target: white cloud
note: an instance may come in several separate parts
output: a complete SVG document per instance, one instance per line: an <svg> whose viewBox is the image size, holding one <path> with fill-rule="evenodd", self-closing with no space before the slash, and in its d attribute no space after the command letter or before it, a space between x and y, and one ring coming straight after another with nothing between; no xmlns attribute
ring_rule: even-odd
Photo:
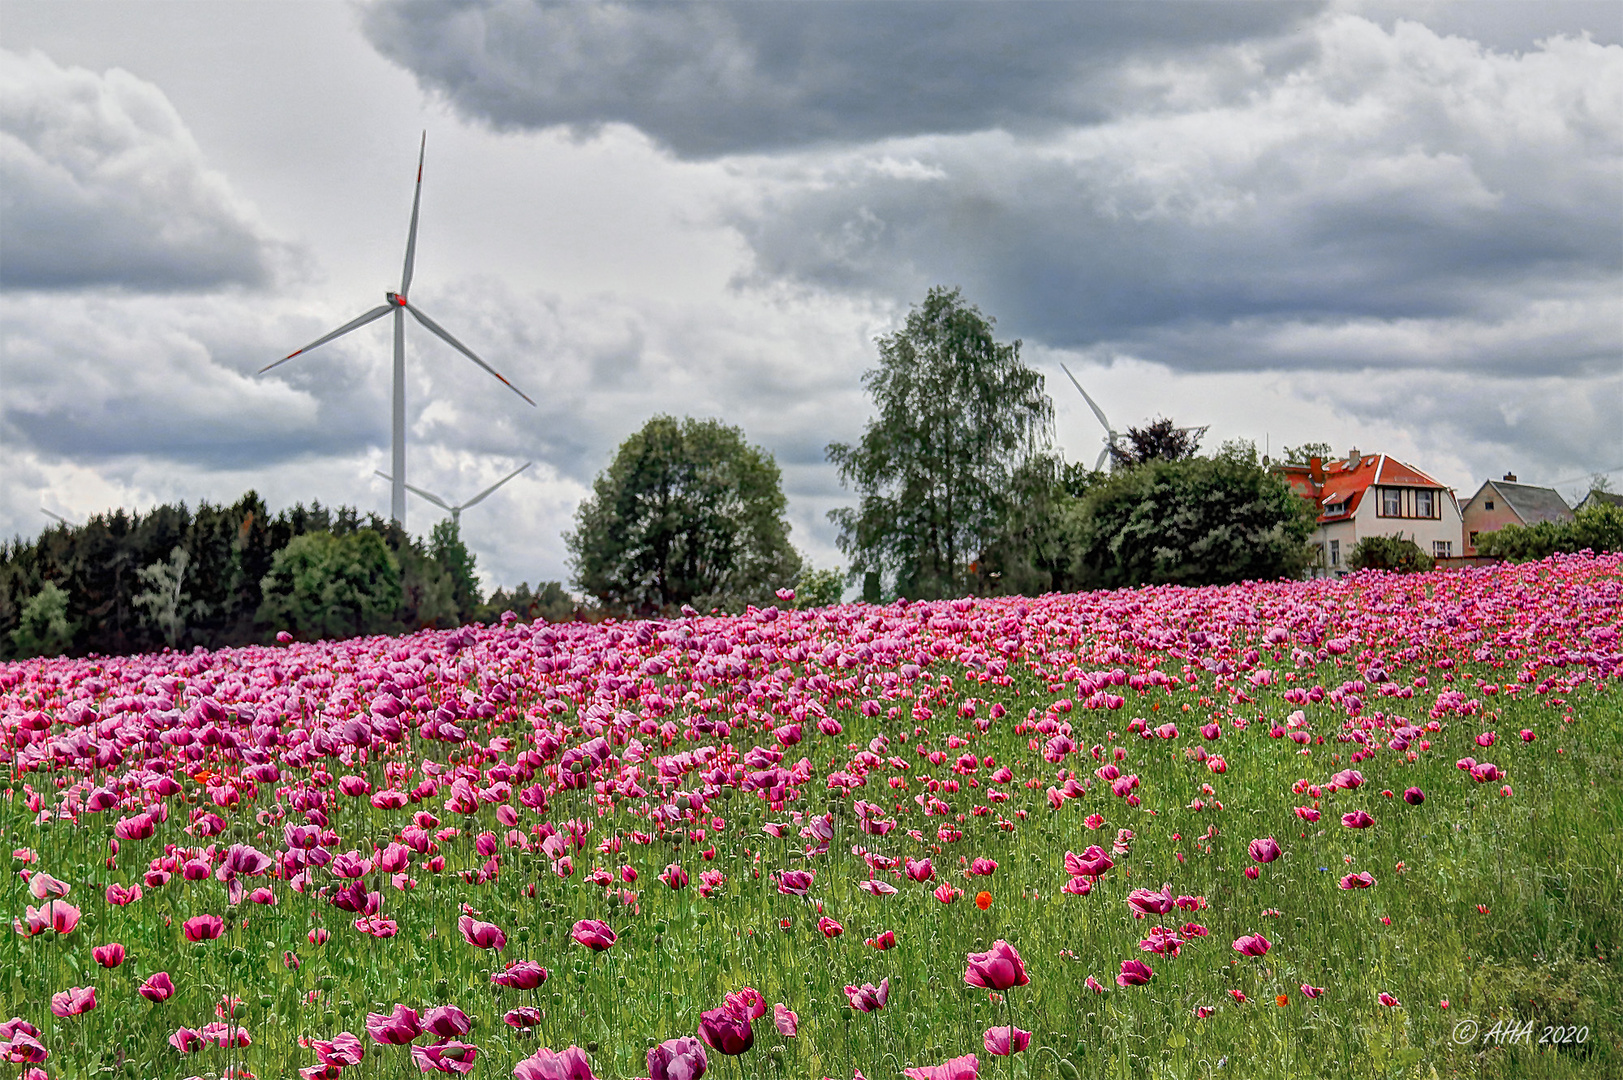
<svg viewBox="0 0 1623 1080"><path fill-rule="evenodd" d="M9 288L49 289L102 286L158 291L210 288L227 284L260 285L269 279L271 246L254 214L220 173L209 168L187 128L160 89L116 67L101 75L82 68L60 67L38 50L23 54L0 49L0 216L5 232L5 257L0 263L0 282Z"/></svg>

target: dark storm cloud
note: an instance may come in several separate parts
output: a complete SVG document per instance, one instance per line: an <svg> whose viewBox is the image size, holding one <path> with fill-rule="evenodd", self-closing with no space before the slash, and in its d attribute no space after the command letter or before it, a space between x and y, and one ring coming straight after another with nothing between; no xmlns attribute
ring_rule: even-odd
<svg viewBox="0 0 1623 1080"><path fill-rule="evenodd" d="M835 3L521 3L484 0L454 4L386 1L365 8L361 27L375 47L463 113L503 129L566 126L587 133L606 123L630 123L682 156L701 157L994 128L1029 130L1102 119L1115 98L1114 72L1126 61L1277 35L1322 7L1315 3Z"/></svg>
<svg viewBox="0 0 1623 1080"><path fill-rule="evenodd" d="M269 241L224 177L208 168L196 143L160 89L116 68L103 74L59 66L38 51L23 55L0 50L0 226L4 239L0 284L9 289L63 289L116 286L139 291L197 290L229 285L261 285L269 279Z"/></svg>

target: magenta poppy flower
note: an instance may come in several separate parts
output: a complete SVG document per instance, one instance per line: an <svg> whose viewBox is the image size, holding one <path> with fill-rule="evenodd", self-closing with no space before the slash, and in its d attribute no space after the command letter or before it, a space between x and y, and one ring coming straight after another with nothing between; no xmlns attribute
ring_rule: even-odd
<svg viewBox="0 0 1623 1080"><path fill-rule="evenodd" d="M81 920L81 909L64 900L53 899L39 907L25 906L24 920L14 919L14 929L20 935L32 937L49 930L61 935L72 934Z"/></svg>
<svg viewBox="0 0 1623 1080"><path fill-rule="evenodd" d="M121 965L125 958L125 947L120 943L114 942L92 948L92 956L96 963L106 968L115 968Z"/></svg>
<svg viewBox="0 0 1623 1080"><path fill-rule="evenodd" d="M727 1056L742 1055L754 1045L754 1035L750 1020L725 1006L721 1008L701 1012L698 1033L705 1045Z"/></svg>
<svg viewBox="0 0 1623 1080"><path fill-rule="evenodd" d="M1107 988L1094 977L1090 974L1085 981L1085 987L1093 991L1097 994L1102 994L1107 992Z"/></svg>
<svg viewBox="0 0 1623 1080"><path fill-rule="evenodd" d="M449 1073L466 1074L472 1070L478 1054L478 1047L453 1040L427 1046L411 1046L411 1058L421 1072L437 1071Z"/></svg>
<svg viewBox="0 0 1623 1080"><path fill-rule="evenodd" d="M50 1000L50 1010L56 1016L62 1018L79 1015L92 1010L97 1006L95 987L73 987L53 995Z"/></svg>
<svg viewBox="0 0 1623 1080"><path fill-rule="evenodd" d="M1169 890L1154 891L1149 889L1139 888L1132 891L1127 898L1126 902L1136 917L1143 918L1152 915L1164 914L1172 909L1174 900Z"/></svg>
<svg viewBox="0 0 1623 1080"><path fill-rule="evenodd" d="M509 961L505 970L491 975L491 983L519 990L531 990L543 984L548 978L548 971L533 960Z"/></svg>
<svg viewBox="0 0 1623 1080"><path fill-rule="evenodd" d="M364 1047L358 1037L344 1030L330 1040L313 1040L312 1046L324 1064L342 1068L359 1064L364 1058L365 1052Z"/></svg>
<svg viewBox="0 0 1623 1080"><path fill-rule="evenodd" d="M1248 853L1255 862L1263 864L1270 863L1278 859L1282 853L1280 847L1273 837L1252 840L1248 846Z"/></svg>
<svg viewBox="0 0 1623 1080"><path fill-rule="evenodd" d="M1398 1000L1388 992L1381 992L1378 996L1378 1000L1383 1006L1392 1007L1397 1007L1399 1004Z"/></svg>
<svg viewBox="0 0 1623 1080"><path fill-rule="evenodd" d="M990 876L996 871L998 864L993 860L983 857L974 859L968 868L970 874L980 876Z"/></svg>
<svg viewBox="0 0 1623 1080"><path fill-rule="evenodd" d="M841 924L829 917L823 915L818 922L819 931L827 938L832 939L842 935L844 931Z"/></svg>
<svg viewBox="0 0 1623 1080"><path fill-rule="evenodd" d="M904 871L907 877L913 881L923 883L932 880L934 876L934 872L931 859L927 858L916 861L910 858L904 859Z"/></svg>
<svg viewBox="0 0 1623 1080"><path fill-rule="evenodd" d="M466 942L476 947L493 949L498 951L506 945L505 933L496 924L475 920L472 916L465 914L459 918L458 927Z"/></svg>
<svg viewBox="0 0 1623 1080"><path fill-rule="evenodd" d="M519 1062L512 1071L516 1080L596 1080L585 1052L580 1047L572 1045L563 1051L555 1052L546 1048L539 1049L534 1055Z"/></svg>
<svg viewBox="0 0 1623 1080"><path fill-rule="evenodd" d="M776 1028L784 1038L796 1038L798 1031L798 1015L781 1002L774 1005L774 1019Z"/></svg>
<svg viewBox="0 0 1623 1080"><path fill-rule="evenodd" d="M1376 883L1372 875L1368 871L1344 876L1339 883L1341 889L1346 890L1369 888Z"/></svg>
<svg viewBox="0 0 1623 1080"><path fill-rule="evenodd" d="M996 1056L1008 1056L1026 1050L1030 1043L1031 1033L1011 1026L991 1027L984 1033L983 1042L984 1048L988 1054Z"/></svg>
<svg viewBox="0 0 1623 1080"><path fill-rule="evenodd" d="M146 979L138 988L138 993L143 997L155 1003L164 1001L174 995L176 989L170 977L166 972L160 971Z"/></svg>
<svg viewBox="0 0 1623 1080"><path fill-rule="evenodd" d="M411 1042L422 1033L423 1029L417 1010L397 1003L390 1015L368 1013L365 1024L366 1030L375 1042L384 1045L403 1045Z"/></svg>
<svg viewBox="0 0 1623 1080"><path fill-rule="evenodd" d="M1302 983L1299 989L1305 998L1312 999L1316 999L1324 995L1325 989L1321 987L1315 987L1307 983Z"/></svg>
<svg viewBox="0 0 1623 1080"><path fill-rule="evenodd" d="M1363 809L1342 815L1342 823L1346 828L1361 829L1374 825L1374 819Z"/></svg>
<svg viewBox="0 0 1623 1080"><path fill-rule="evenodd" d="M660 880L669 886L673 891L682 889L689 884L689 874L679 864L673 863L666 866L659 876Z"/></svg>
<svg viewBox="0 0 1623 1080"><path fill-rule="evenodd" d="M723 1007L731 1009L743 1018L752 1021L765 1015L766 1007L764 996L752 987L746 986L737 991L725 995Z"/></svg>
<svg viewBox="0 0 1623 1080"><path fill-rule="evenodd" d="M865 1013L877 1011L883 1008L887 1001L890 988L890 978L886 977L877 987L870 983L866 983L861 986L845 985L844 991L853 1009Z"/></svg>
<svg viewBox="0 0 1623 1080"><path fill-rule="evenodd" d="M873 938L866 939L864 944L881 951L888 950L896 946L896 938L894 932L888 930Z"/></svg>
<svg viewBox="0 0 1623 1080"><path fill-rule="evenodd" d="M518 1030L528 1030L541 1022L542 1015L539 1009L531 1006L523 1006L506 1012L503 1019L505 1023Z"/></svg>
<svg viewBox="0 0 1623 1080"><path fill-rule="evenodd" d="M42 871L36 871L27 878L29 894L38 900L60 899L67 896L71 890L71 885L58 879Z"/></svg>
<svg viewBox="0 0 1623 1080"><path fill-rule="evenodd" d="M1080 855L1067 851L1064 858L1064 866L1067 874L1072 877L1097 878L1114 866L1114 862L1099 845L1091 845Z"/></svg>
<svg viewBox="0 0 1623 1080"><path fill-rule="evenodd" d="M196 1030L182 1027L176 1030L167 1040L177 1051L183 1054L193 1053L203 1048L206 1044L202 1035Z"/></svg>
<svg viewBox="0 0 1623 1080"><path fill-rule="evenodd" d="M1423 803L1425 799L1425 795L1422 789L1415 787L1409 787L1403 793L1402 797L1405 802L1410 805L1419 805Z"/></svg>
<svg viewBox="0 0 1623 1080"><path fill-rule="evenodd" d="M422 1029L441 1041L454 1038L468 1033L471 1028L470 1019L455 1005L442 1005L429 1009L421 1015Z"/></svg>
<svg viewBox="0 0 1623 1080"><path fill-rule="evenodd" d="M221 917L214 915L200 915L186 920L181 928L187 941L195 943L219 938L224 933L224 922Z"/></svg>
<svg viewBox="0 0 1623 1080"><path fill-rule="evenodd" d="M951 904L962 896L962 891L949 883L943 882L932 892L936 899L943 904Z"/></svg>
<svg viewBox="0 0 1623 1080"><path fill-rule="evenodd" d="M649 1073L649 1080L697 1080L708 1071L708 1060L703 1044L696 1037L684 1036L665 1041L648 1050L646 1057Z"/></svg>
<svg viewBox="0 0 1623 1080"><path fill-rule="evenodd" d="M1259 957L1265 955L1271 947L1271 943L1261 934L1244 935L1234 940L1232 948L1246 956Z"/></svg>
<svg viewBox="0 0 1623 1080"><path fill-rule="evenodd" d="M979 954L969 954L964 981L969 985L999 991L1006 991L1012 987L1029 985L1029 980L1022 959L1016 950L1004 940L998 938L987 952Z"/></svg>
<svg viewBox="0 0 1623 1080"><path fill-rule="evenodd" d="M815 871L807 870L786 870L780 872L778 876L778 891L783 894L801 896L806 895L812 885L815 875Z"/></svg>
<svg viewBox="0 0 1623 1080"><path fill-rule="evenodd" d="M138 884L128 887L115 883L107 887L105 897L108 904L116 906L125 906L141 899L143 892L142 886Z"/></svg>
<svg viewBox="0 0 1623 1080"><path fill-rule="evenodd" d="M907 1068L903 1071L907 1080L978 1080L979 1059L975 1054L968 1054L948 1060L940 1065Z"/></svg>
<svg viewBox="0 0 1623 1080"><path fill-rule="evenodd" d="M570 934L574 941L594 951L604 951L612 947L617 942L617 933L604 922L597 920L579 920L574 925Z"/></svg>
<svg viewBox="0 0 1623 1080"><path fill-rule="evenodd" d="M1115 978L1118 985L1125 987L1146 985L1154 975L1154 970L1146 963L1137 959L1122 961L1120 967L1120 974Z"/></svg>

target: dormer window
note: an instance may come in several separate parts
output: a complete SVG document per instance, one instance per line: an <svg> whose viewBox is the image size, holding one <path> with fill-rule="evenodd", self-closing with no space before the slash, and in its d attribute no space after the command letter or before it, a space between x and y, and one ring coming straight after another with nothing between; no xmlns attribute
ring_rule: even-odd
<svg viewBox="0 0 1623 1080"><path fill-rule="evenodd" d="M1434 518L1434 492L1427 490L1418 490L1414 493L1415 501L1415 516L1419 518Z"/></svg>
<svg viewBox="0 0 1623 1080"><path fill-rule="evenodd" d="M1384 488L1381 492L1382 505L1381 510L1382 516L1393 517L1402 516L1402 491L1394 488Z"/></svg>

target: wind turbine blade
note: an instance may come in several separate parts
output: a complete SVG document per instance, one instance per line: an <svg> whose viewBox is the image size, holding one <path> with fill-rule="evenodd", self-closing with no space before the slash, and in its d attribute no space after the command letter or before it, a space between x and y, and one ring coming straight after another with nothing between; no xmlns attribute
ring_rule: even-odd
<svg viewBox="0 0 1623 1080"><path fill-rule="evenodd" d="M426 150L426 131L424 131L420 148L419 165L405 256L400 294L403 298L408 295L414 271L415 247L418 223L424 154Z"/></svg>
<svg viewBox="0 0 1623 1080"><path fill-rule="evenodd" d="M1102 470L1110 453L1110 446L1107 445L1101 453L1096 461L1093 471L1097 472Z"/></svg>
<svg viewBox="0 0 1623 1080"><path fill-rule="evenodd" d="M374 475L384 480L392 483L392 477L380 470L374 470Z"/></svg>
<svg viewBox="0 0 1623 1080"><path fill-rule="evenodd" d="M440 498L425 490L408 483L404 485L407 490L414 493L436 505L449 511L455 509Z"/></svg>
<svg viewBox="0 0 1623 1080"><path fill-rule="evenodd" d="M1082 395L1100 422L1109 433L1111 425L1099 406L1091 397L1076 378L1062 362L1061 366L1074 385Z"/></svg>
<svg viewBox="0 0 1623 1080"><path fill-rule="evenodd" d="M487 364L430 318L413 305L406 305L406 309L426 328L496 378L533 407L537 404L521 391L516 388L503 376Z"/></svg>
<svg viewBox="0 0 1623 1080"><path fill-rule="evenodd" d="M517 476L531 466L532 462L527 462L522 466L472 498L462 504L457 509L464 510L477 504L510 480Z"/></svg>
<svg viewBox="0 0 1623 1080"><path fill-rule="evenodd" d="M385 304L371 310L357 318L283 358L261 369L258 373L262 374L297 356L369 323L389 313L393 305Z"/></svg>

